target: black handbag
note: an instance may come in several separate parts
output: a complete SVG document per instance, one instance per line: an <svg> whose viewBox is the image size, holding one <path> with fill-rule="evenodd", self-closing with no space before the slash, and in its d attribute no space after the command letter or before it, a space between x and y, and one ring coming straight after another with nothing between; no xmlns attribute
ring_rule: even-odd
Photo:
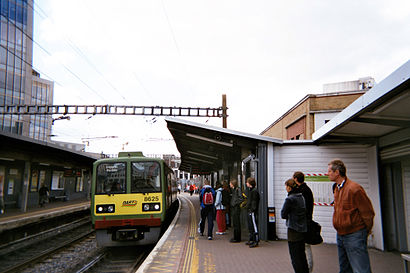
<svg viewBox="0 0 410 273"><path fill-rule="evenodd" d="M316 245L322 243L323 241L323 239L321 235L321 228L320 224L312 220L307 226L307 231L305 234L305 243L312 245Z"/></svg>

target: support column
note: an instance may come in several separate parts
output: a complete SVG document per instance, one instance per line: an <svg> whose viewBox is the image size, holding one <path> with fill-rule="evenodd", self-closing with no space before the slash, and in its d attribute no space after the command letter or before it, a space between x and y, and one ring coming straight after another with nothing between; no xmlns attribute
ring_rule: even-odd
<svg viewBox="0 0 410 273"><path fill-rule="evenodd" d="M268 235L267 231L268 225L267 217L268 213L267 206L268 208L268 187L267 164L267 144L263 143L258 144L257 157L257 187L259 191L260 196L259 213L259 234L261 240L268 240Z"/></svg>
<svg viewBox="0 0 410 273"><path fill-rule="evenodd" d="M29 185L31 170L31 162L29 161L25 161L24 173L23 177L22 194L22 198L20 206L22 212L26 212L27 211L28 195L29 189Z"/></svg>

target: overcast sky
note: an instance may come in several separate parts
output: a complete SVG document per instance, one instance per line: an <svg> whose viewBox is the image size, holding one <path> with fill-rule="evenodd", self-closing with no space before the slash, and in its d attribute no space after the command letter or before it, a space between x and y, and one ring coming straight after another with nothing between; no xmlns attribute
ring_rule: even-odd
<svg viewBox="0 0 410 273"><path fill-rule="evenodd" d="M406 0L287 1L267 0L217 0L128 0L109 1L103 0L34 0L34 49L33 66L45 78L54 81L54 104L95 104L165 106L218 107L222 105L222 94L226 94L229 109L228 128L257 135L308 94L322 93L322 84L354 80L369 76L380 82L410 58L410 1ZM56 121L53 129L54 139L79 143L88 139L87 151L114 154L121 150L141 150L146 154L178 153L163 119L139 116L127 117L77 115L68 120ZM221 126L223 120L216 118L207 119L192 118L188 120L206 124ZM119 138L101 138L112 135Z"/></svg>

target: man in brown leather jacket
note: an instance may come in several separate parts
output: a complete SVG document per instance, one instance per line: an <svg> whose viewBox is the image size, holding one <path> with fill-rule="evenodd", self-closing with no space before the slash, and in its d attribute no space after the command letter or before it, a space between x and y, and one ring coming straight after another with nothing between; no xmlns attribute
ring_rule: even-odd
<svg viewBox="0 0 410 273"><path fill-rule="evenodd" d="M367 238L370 233L373 226L373 219L375 214L370 200L366 194L362 186L351 180L346 177L346 168L344 164L341 160L332 160L328 165L328 175L330 180L338 183L334 195L334 204L333 225L337 232L337 241L340 272L371 272L370 263L367 248Z"/></svg>

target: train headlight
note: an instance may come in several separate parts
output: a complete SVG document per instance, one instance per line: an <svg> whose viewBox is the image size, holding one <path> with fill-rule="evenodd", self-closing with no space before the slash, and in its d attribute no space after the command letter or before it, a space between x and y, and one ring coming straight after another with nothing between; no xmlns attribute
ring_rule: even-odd
<svg viewBox="0 0 410 273"><path fill-rule="evenodd" d="M144 212L145 211L149 211L150 209L150 205L148 204L144 204L143 207Z"/></svg>
<svg viewBox="0 0 410 273"><path fill-rule="evenodd" d="M160 203L143 203L142 206L142 210L145 211L160 211L161 208Z"/></svg>
<svg viewBox="0 0 410 273"><path fill-rule="evenodd" d="M107 205L96 205L96 213L114 213L115 211L115 205L113 204L109 204Z"/></svg>

